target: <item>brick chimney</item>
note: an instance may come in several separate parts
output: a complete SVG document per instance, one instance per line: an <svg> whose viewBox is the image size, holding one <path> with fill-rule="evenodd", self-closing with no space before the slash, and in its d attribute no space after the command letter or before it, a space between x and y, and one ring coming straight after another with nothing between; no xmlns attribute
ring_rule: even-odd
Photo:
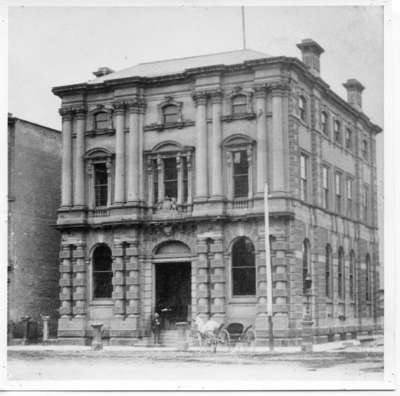
<svg viewBox="0 0 400 396"><path fill-rule="evenodd" d="M97 77L99 77L107 75L114 72L115 71L108 67L99 67L98 70L93 72L93 74Z"/></svg>
<svg viewBox="0 0 400 396"><path fill-rule="evenodd" d="M311 73L319 77L320 73L320 55L325 51L318 43L311 39L303 39L297 46L300 50L302 54L302 59L303 63L307 66Z"/></svg>
<svg viewBox="0 0 400 396"><path fill-rule="evenodd" d="M361 112L362 108L362 92L364 89L364 87L358 80L354 79L348 79L343 85L347 91L347 99L348 103Z"/></svg>

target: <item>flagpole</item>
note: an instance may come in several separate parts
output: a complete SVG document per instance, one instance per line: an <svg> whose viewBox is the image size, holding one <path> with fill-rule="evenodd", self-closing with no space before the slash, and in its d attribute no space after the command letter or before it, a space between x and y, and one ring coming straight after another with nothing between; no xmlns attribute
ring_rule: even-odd
<svg viewBox="0 0 400 396"><path fill-rule="evenodd" d="M245 13L244 6L241 7L242 25L242 33L243 45L243 49L246 49L246 36L245 19Z"/></svg>
<svg viewBox="0 0 400 396"><path fill-rule="evenodd" d="M271 352L274 348L273 329L273 302L272 300L273 296L272 289L273 291L272 272L270 254L270 243L269 220L268 185L268 183L265 183L264 194L264 206L265 228L265 258L266 270L267 292L267 310L269 333L269 345Z"/></svg>

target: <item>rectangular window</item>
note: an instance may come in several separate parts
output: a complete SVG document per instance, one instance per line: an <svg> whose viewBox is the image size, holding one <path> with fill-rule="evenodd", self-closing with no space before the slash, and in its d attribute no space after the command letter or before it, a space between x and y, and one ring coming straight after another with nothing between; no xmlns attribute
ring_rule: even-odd
<svg viewBox="0 0 400 396"><path fill-rule="evenodd" d="M351 150L352 150L352 131L350 129L346 129L346 133L345 144L346 149Z"/></svg>
<svg viewBox="0 0 400 396"><path fill-rule="evenodd" d="M108 185L108 181L107 168L105 163L94 164L94 178L95 200L95 207L107 206Z"/></svg>
<svg viewBox="0 0 400 396"><path fill-rule="evenodd" d="M156 203L158 202L158 171L157 160L152 160L153 168L153 202Z"/></svg>
<svg viewBox="0 0 400 396"><path fill-rule="evenodd" d="M234 198L241 198L248 197L249 188L248 181L248 175L249 169L247 156L247 152L244 150L240 151L232 152L233 156L233 171L234 193Z"/></svg>
<svg viewBox="0 0 400 396"><path fill-rule="evenodd" d="M300 196L301 200L306 201L307 199L307 175L308 171L307 166L307 156L301 153L300 158Z"/></svg>
<svg viewBox="0 0 400 396"><path fill-rule="evenodd" d="M350 178L348 178L347 181L347 215L348 217L352 217L353 203L353 180Z"/></svg>
<svg viewBox="0 0 400 396"><path fill-rule="evenodd" d="M177 199L177 191L178 181L176 157L171 157L173 158L168 158L164 159L164 191L165 197Z"/></svg>
<svg viewBox="0 0 400 396"><path fill-rule="evenodd" d="M364 159L368 159L368 144L367 140L364 139L362 142L362 155Z"/></svg>
<svg viewBox="0 0 400 396"><path fill-rule="evenodd" d="M322 169L322 187L323 191L322 198L322 204L323 208L328 209L329 207L329 187L328 168L325 166L323 166Z"/></svg>
<svg viewBox="0 0 400 396"><path fill-rule="evenodd" d="M363 210L362 217L363 215L363 219L366 223L368 220L368 186L364 186L363 193L363 201L362 206Z"/></svg>
<svg viewBox="0 0 400 396"><path fill-rule="evenodd" d="M183 202L187 202L188 198L188 175L187 158L183 156L182 161L183 185Z"/></svg>
<svg viewBox="0 0 400 396"><path fill-rule="evenodd" d="M342 192L341 191L341 174L337 172L335 175L335 190L336 212L340 213L341 211Z"/></svg>

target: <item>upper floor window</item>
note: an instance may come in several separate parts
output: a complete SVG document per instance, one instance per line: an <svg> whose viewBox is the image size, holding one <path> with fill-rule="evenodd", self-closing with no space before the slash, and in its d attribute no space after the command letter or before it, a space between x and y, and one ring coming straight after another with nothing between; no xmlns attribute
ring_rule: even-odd
<svg viewBox="0 0 400 396"><path fill-rule="evenodd" d="M307 182L307 175L308 171L307 166L308 159L306 155L301 153L300 158L300 198L305 201L307 200L307 189L308 187Z"/></svg>
<svg viewBox="0 0 400 396"><path fill-rule="evenodd" d="M332 297L332 250L330 244L326 245L325 254L325 293L326 297Z"/></svg>
<svg viewBox="0 0 400 396"><path fill-rule="evenodd" d="M177 162L175 156L170 158L164 158L164 192L166 197L177 200L178 188L178 181Z"/></svg>
<svg viewBox="0 0 400 396"><path fill-rule="evenodd" d="M364 159L368 159L368 143L366 139L363 139L362 144L362 155Z"/></svg>
<svg viewBox="0 0 400 396"><path fill-rule="evenodd" d="M235 114L239 114L246 113L247 111L247 99L246 95L240 94L235 96L232 99L232 113Z"/></svg>
<svg viewBox="0 0 400 396"><path fill-rule="evenodd" d="M106 112L102 111L95 114L94 119L94 123L95 129L107 129L109 126L109 114Z"/></svg>
<svg viewBox="0 0 400 396"><path fill-rule="evenodd" d="M232 245L232 294L235 296L252 295L256 295L256 282L255 259L255 251L253 243L247 237L241 237Z"/></svg>
<svg viewBox="0 0 400 396"><path fill-rule="evenodd" d="M248 179L249 173L249 167L247 155L247 150L242 150L240 151L235 151L232 153L233 157L233 171L234 193L234 198L248 197L249 187Z"/></svg>
<svg viewBox="0 0 400 396"><path fill-rule="evenodd" d="M303 96L299 96L299 113L301 120L306 121L306 100Z"/></svg>
<svg viewBox="0 0 400 396"><path fill-rule="evenodd" d="M341 138L341 125L339 121L335 120L334 125L334 141L337 143L341 143L342 139Z"/></svg>
<svg viewBox="0 0 400 396"><path fill-rule="evenodd" d="M353 181L351 178L347 178L347 214L350 218L352 216L353 202Z"/></svg>
<svg viewBox="0 0 400 396"><path fill-rule="evenodd" d="M352 142L352 132L348 127L346 130L345 145L346 149L351 150L352 150L353 143Z"/></svg>
<svg viewBox="0 0 400 396"><path fill-rule="evenodd" d="M342 247L340 247L338 253L338 275L337 273L338 281L338 297L343 299L344 295L344 281L345 277L344 272L344 252Z"/></svg>
<svg viewBox="0 0 400 396"><path fill-rule="evenodd" d="M108 175L106 163L94 163L94 182L95 202L95 206L98 207L107 206L108 194Z"/></svg>
<svg viewBox="0 0 400 396"><path fill-rule="evenodd" d="M365 222L367 222L368 218L368 186L365 185L363 189L362 204L362 217Z"/></svg>
<svg viewBox="0 0 400 396"><path fill-rule="evenodd" d="M112 257L111 250L106 244L102 244L95 249L93 253L93 268L92 272L93 280L93 298L111 298L113 289L112 282L113 273L112 270Z"/></svg>
<svg viewBox="0 0 400 396"><path fill-rule="evenodd" d="M371 273L371 262L370 255L368 254L367 253L366 258L365 281L365 295L366 301L370 301L371 299L371 281L370 277Z"/></svg>
<svg viewBox="0 0 400 396"><path fill-rule="evenodd" d="M354 300L355 288L355 254L353 250L350 253L350 257L349 276L349 295L350 299Z"/></svg>
<svg viewBox="0 0 400 396"><path fill-rule="evenodd" d="M328 173L329 171L327 166L323 166L322 169L322 188L323 192L322 197L322 204L323 208L328 209L329 207L329 180Z"/></svg>
<svg viewBox="0 0 400 396"><path fill-rule="evenodd" d="M174 123L178 122L178 108L176 105L170 104L171 105L167 105L162 108L163 114L163 123Z"/></svg>
<svg viewBox="0 0 400 396"><path fill-rule="evenodd" d="M304 295L307 291L307 284L306 280L308 275L312 276L311 275L311 271L310 262L311 261L310 256L310 244L308 239L303 240L302 262L302 266L303 286L303 293Z"/></svg>
<svg viewBox="0 0 400 396"><path fill-rule="evenodd" d="M322 111L321 116L321 127L322 131L324 134L328 134L328 120L327 113L324 111Z"/></svg>
<svg viewBox="0 0 400 396"><path fill-rule="evenodd" d="M339 214L341 212L342 192L342 177L341 173L337 172L336 171L335 178L335 188L336 206L336 210Z"/></svg>

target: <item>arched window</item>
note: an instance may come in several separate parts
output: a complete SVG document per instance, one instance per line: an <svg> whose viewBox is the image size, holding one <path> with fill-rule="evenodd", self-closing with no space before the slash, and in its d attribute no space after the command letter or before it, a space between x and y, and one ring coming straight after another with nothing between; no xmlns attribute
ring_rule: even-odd
<svg viewBox="0 0 400 396"><path fill-rule="evenodd" d="M94 175L94 189L95 203L95 207L102 207L107 206L108 196L108 176L107 167L106 163L93 163Z"/></svg>
<svg viewBox="0 0 400 396"><path fill-rule="evenodd" d="M337 275L338 279L338 297L343 299L344 295L344 252L342 247L340 247L338 253L338 271Z"/></svg>
<svg viewBox="0 0 400 396"><path fill-rule="evenodd" d="M256 293L256 283L255 260L255 251L253 243L247 237L241 237L232 245L232 293L234 296L255 295Z"/></svg>
<svg viewBox="0 0 400 396"><path fill-rule="evenodd" d="M113 274L112 269L112 258L111 249L107 245L104 244L97 246L93 253L93 298L112 298L112 278Z"/></svg>
<svg viewBox="0 0 400 396"><path fill-rule="evenodd" d="M335 120L334 125L334 141L338 143L341 143L341 126L339 121L337 120Z"/></svg>
<svg viewBox="0 0 400 396"><path fill-rule="evenodd" d="M163 122L166 123L174 123L178 122L178 109L176 105L171 104L163 107Z"/></svg>
<svg viewBox="0 0 400 396"><path fill-rule="evenodd" d="M325 254L325 293L326 297L332 297L332 250L330 244L326 245Z"/></svg>
<svg viewBox="0 0 400 396"><path fill-rule="evenodd" d="M310 243L308 239L303 240L302 262L302 267L303 287L303 294L305 294L307 290L307 284L306 279L308 274L309 275L311 276L310 257Z"/></svg>
<svg viewBox="0 0 400 396"><path fill-rule="evenodd" d="M365 280L365 285L366 289L365 294L366 301L371 301L371 282L370 278L371 274L371 264L370 255L368 254L367 253L365 263L366 261Z"/></svg>
<svg viewBox="0 0 400 396"><path fill-rule="evenodd" d="M347 150L352 150L353 142L352 135L352 131L348 128L346 128L345 146Z"/></svg>
<svg viewBox="0 0 400 396"><path fill-rule="evenodd" d="M349 295L350 299L354 300L355 288L355 254L353 250L350 253L350 258L349 277Z"/></svg>
<svg viewBox="0 0 400 396"><path fill-rule="evenodd" d="M103 112L99 112L94 115L94 125L95 129L108 129L109 127L109 115L107 112L101 111Z"/></svg>
<svg viewBox="0 0 400 396"><path fill-rule="evenodd" d="M324 134L328 134L328 120L327 113L324 111L322 111L321 116L321 127L322 131Z"/></svg>
<svg viewBox="0 0 400 396"><path fill-rule="evenodd" d="M232 113L235 114L242 114L247 112L247 99L246 95L240 94L239 95L235 95L232 99Z"/></svg>
<svg viewBox="0 0 400 396"><path fill-rule="evenodd" d="M303 96L299 96L299 113L301 120L306 121L306 100Z"/></svg>

